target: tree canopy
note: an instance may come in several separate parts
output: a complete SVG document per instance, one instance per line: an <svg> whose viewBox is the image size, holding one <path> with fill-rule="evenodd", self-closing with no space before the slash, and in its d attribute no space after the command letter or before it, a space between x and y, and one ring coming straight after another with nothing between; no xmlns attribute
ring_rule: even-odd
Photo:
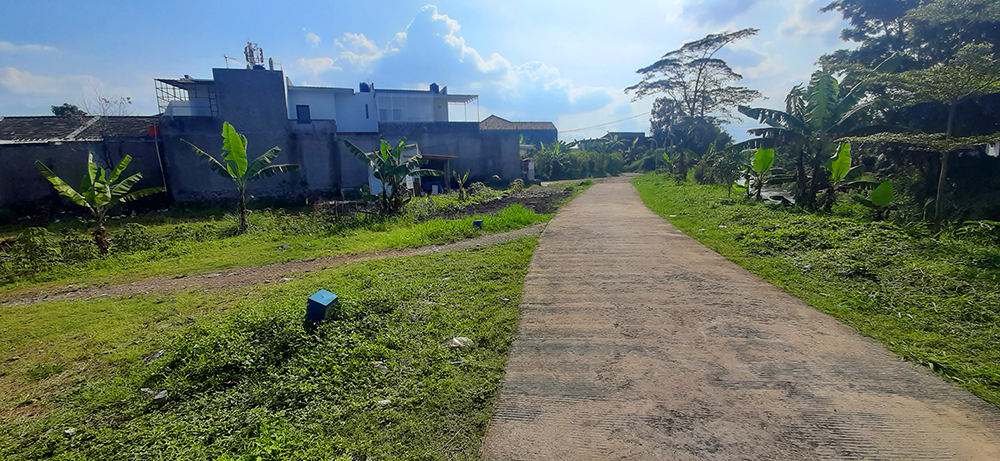
<svg viewBox="0 0 1000 461"><path fill-rule="evenodd" d="M686 43L680 48L667 53L655 63L635 71L643 77L638 83L625 89L625 93L633 93L635 101L651 95L664 94L672 103L661 103L661 105L670 104L670 110L687 117L699 117L708 119L715 123L732 119L731 110L740 105L749 103L761 95L758 91L730 84L742 79L741 75L732 70L726 62L714 56L728 44L757 34L759 29L747 28L741 30L708 35L701 39Z"/></svg>

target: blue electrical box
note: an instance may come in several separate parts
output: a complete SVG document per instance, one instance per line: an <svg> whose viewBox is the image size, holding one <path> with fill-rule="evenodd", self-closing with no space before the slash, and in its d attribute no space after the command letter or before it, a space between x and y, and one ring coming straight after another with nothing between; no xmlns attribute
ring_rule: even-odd
<svg viewBox="0 0 1000 461"><path fill-rule="evenodd" d="M308 298L306 312L306 321L316 322L324 320L330 307L336 307L338 303L338 295L325 290L319 290Z"/></svg>

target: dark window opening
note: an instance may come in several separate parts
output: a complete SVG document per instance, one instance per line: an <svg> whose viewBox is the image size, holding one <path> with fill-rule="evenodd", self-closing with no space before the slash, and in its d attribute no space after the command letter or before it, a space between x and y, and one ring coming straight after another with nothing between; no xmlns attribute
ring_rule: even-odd
<svg viewBox="0 0 1000 461"><path fill-rule="evenodd" d="M369 119L369 106L367 103L365 106L366 115L366 119Z"/></svg>
<svg viewBox="0 0 1000 461"><path fill-rule="evenodd" d="M308 105L297 105L296 108L297 119L298 123L311 123L310 109Z"/></svg>

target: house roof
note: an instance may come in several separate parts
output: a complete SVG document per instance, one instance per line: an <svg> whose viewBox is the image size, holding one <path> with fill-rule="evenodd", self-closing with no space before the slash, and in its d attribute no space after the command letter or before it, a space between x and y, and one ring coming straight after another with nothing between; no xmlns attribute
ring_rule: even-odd
<svg viewBox="0 0 1000 461"><path fill-rule="evenodd" d="M480 130L487 131L523 131L546 130L558 130L552 122L512 122L495 115L492 115L480 122Z"/></svg>
<svg viewBox="0 0 1000 461"><path fill-rule="evenodd" d="M158 116L116 116L102 117L94 116L72 117L48 116L16 116L0 118L0 144L22 144L73 141L99 141L105 135L120 137L148 137L148 126L158 124Z"/></svg>

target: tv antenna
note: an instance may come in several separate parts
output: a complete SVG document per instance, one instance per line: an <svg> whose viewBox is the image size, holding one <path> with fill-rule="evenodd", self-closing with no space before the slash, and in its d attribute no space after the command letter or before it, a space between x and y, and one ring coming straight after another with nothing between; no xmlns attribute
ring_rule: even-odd
<svg viewBox="0 0 1000 461"><path fill-rule="evenodd" d="M229 68L229 64L230 60L231 60L239 64L239 63L238 59L224 54L224 58L226 63L227 70Z"/></svg>
<svg viewBox="0 0 1000 461"><path fill-rule="evenodd" d="M264 61L262 49L256 44L247 40L247 45L244 50L247 63L247 68L251 69L255 66L263 66Z"/></svg>

